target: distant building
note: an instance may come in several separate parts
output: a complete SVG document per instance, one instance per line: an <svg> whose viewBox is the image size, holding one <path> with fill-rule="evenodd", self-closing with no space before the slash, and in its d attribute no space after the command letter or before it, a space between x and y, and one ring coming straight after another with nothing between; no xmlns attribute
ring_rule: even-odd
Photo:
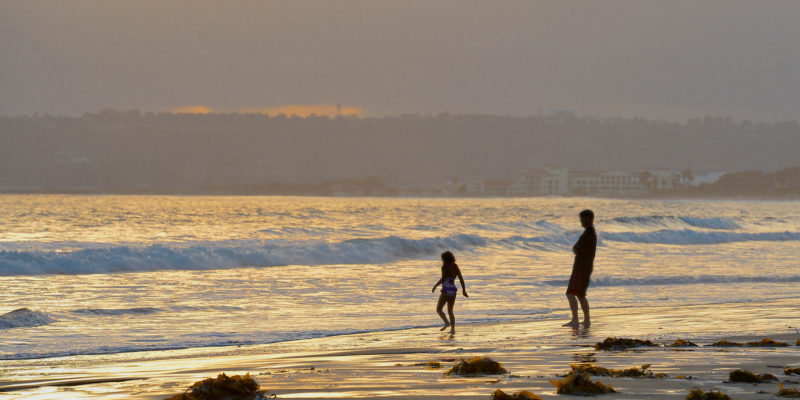
<svg viewBox="0 0 800 400"><path fill-rule="evenodd" d="M680 186L681 178L681 174L679 173L668 170L650 170L651 184L651 190L669 190L678 188Z"/></svg>
<svg viewBox="0 0 800 400"><path fill-rule="evenodd" d="M569 186L568 190L570 194L585 195L625 195L645 193L646 187L641 183L640 174L631 172L619 171L604 171L600 172L586 171L569 171Z"/></svg>
<svg viewBox="0 0 800 400"><path fill-rule="evenodd" d="M523 174L510 188L510 195L525 195L546 196L548 195L561 196L569 194L568 184L569 180L569 172L567 168L547 168L544 170L526 170Z"/></svg>
<svg viewBox="0 0 800 400"><path fill-rule="evenodd" d="M474 195L481 195L504 196L511 194L509 189L512 185L512 182L502 181L492 181L487 180L470 183L466 187L466 193Z"/></svg>

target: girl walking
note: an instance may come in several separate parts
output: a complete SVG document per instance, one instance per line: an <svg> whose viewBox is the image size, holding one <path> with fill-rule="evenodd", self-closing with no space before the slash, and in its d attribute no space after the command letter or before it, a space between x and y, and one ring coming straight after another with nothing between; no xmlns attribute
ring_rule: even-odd
<svg viewBox="0 0 800 400"><path fill-rule="evenodd" d="M449 327L451 333L455 333L455 321L453 309L457 293L457 288L455 285L455 277L459 279L464 297L468 297L465 287L465 284L460 270L458 266L455 262L455 257L450 251L446 251L441 254L443 264L441 268L441 278L432 288L433 293L441 283L442 287L437 306L437 312L444 322L444 326L439 330L443 331ZM448 308L449 320L443 311L443 307L446 302Z"/></svg>

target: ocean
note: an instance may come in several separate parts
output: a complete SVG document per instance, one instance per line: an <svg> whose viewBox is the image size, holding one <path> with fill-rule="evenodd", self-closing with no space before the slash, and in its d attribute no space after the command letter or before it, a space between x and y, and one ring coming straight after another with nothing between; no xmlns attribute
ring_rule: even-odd
<svg viewBox="0 0 800 400"><path fill-rule="evenodd" d="M438 294L430 291L440 274L440 252L452 250L463 273L470 298L459 295L455 308L458 330L469 329L470 325L508 321L568 321L569 312L564 294L572 263L571 246L582 232L577 214L584 208L594 209L599 242L588 298L594 310L640 310L654 308L688 309L754 307L775 318L760 318L744 326L716 326L711 318L708 327L721 333L756 333L797 328L771 325L788 309L797 311L800 277L800 207L797 202L620 200L587 198L492 198L484 199L153 196L1 195L0 208L0 360L28 360L54 357L289 342L298 339L441 326L434 309ZM680 318L658 332L679 335L696 330L698 321L682 324Z"/></svg>

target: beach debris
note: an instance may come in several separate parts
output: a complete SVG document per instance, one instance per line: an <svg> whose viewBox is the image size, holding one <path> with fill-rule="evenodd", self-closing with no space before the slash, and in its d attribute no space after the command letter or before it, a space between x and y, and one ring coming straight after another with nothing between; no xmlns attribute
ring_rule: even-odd
<svg viewBox="0 0 800 400"><path fill-rule="evenodd" d="M694 379L694 377L690 375L689 376L679 375L674 378L679 379L690 380Z"/></svg>
<svg viewBox="0 0 800 400"><path fill-rule="evenodd" d="M469 376L482 375L499 375L508 373L508 371L499 363L487 357L476 357L468 360L462 359L445 372L445 375Z"/></svg>
<svg viewBox="0 0 800 400"><path fill-rule="evenodd" d="M425 368L432 369L437 369L442 368L442 364L440 362L434 361L429 361L427 362L422 364Z"/></svg>
<svg viewBox="0 0 800 400"><path fill-rule="evenodd" d="M701 389L697 388L688 393L687 400L731 400L731 398L717 389L712 389L707 392L703 392Z"/></svg>
<svg viewBox="0 0 800 400"><path fill-rule="evenodd" d="M681 339L677 339L668 347L699 347L694 343L688 340Z"/></svg>
<svg viewBox="0 0 800 400"><path fill-rule="evenodd" d="M796 346L800 346L800 340L799 338L796 342Z"/></svg>
<svg viewBox="0 0 800 400"><path fill-rule="evenodd" d="M751 383L755 384L775 381L779 380L774 375L768 374L755 374L749 371L737 369L738 370L731 371L729 375L729 382L740 382Z"/></svg>
<svg viewBox="0 0 800 400"><path fill-rule="evenodd" d="M634 367L626 369L610 369L589 364L571 364L572 373L583 374L588 374L594 376L607 376L617 378L625 377L646 378L666 378L667 374L660 373L656 374L648 370L651 364L643 365L639 368Z"/></svg>
<svg viewBox="0 0 800 400"><path fill-rule="evenodd" d="M645 340L624 338L614 338L608 337L603 342L595 343L595 349L600 350L622 350L639 347L658 347L659 345L654 343L649 340Z"/></svg>
<svg viewBox="0 0 800 400"><path fill-rule="evenodd" d="M800 375L800 368L785 368L784 370L784 374L787 375Z"/></svg>
<svg viewBox="0 0 800 400"><path fill-rule="evenodd" d="M760 341L747 342L746 345L750 347L787 347L789 343L782 342L778 342L768 338L765 338Z"/></svg>
<svg viewBox="0 0 800 400"><path fill-rule="evenodd" d="M727 340L722 340L711 344L710 346L719 347L743 347L744 345L745 344L735 342L731 342Z"/></svg>
<svg viewBox="0 0 800 400"><path fill-rule="evenodd" d="M196 382L182 394L177 395L170 397L164 400L225 400L229 399L246 400L261 400L275 397L274 394L267 394L265 390L260 390L258 383L250 377L249 373L243 376L235 375L230 377L223 373L216 378L209 378Z"/></svg>
<svg viewBox="0 0 800 400"><path fill-rule="evenodd" d="M563 380L550 380L550 383L557 388L557 394L586 395L604 394L617 392L610 385L606 385L601 382L592 382L588 374L577 374L571 371Z"/></svg>
<svg viewBox="0 0 800 400"><path fill-rule="evenodd" d="M497 389L492 393L491 398L493 400L541 400L541 398L533 393L526 390L520 391L510 395L499 389Z"/></svg>
<svg viewBox="0 0 800 400"><path fill-rule="evenodd" d="M783 385L780 383L777 385L779 386L779 390L776 394L776 396L785 397L796 398L800 398L800 391L796 388L784 389Z"/></svg>

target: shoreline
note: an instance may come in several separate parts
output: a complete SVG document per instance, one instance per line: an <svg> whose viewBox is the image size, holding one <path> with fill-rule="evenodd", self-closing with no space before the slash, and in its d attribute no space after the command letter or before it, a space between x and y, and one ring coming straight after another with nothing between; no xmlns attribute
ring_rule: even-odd
<svg viewBox="0 0 800 400"><path fill-rule="evenodd" d="M456 335L443 334L434 327L416 328L343 335L268 344L62 357L45 359L4 361L0 378L0 399L45 398L105 398L162 399L182 392L196 381L226 373L230 376L248 373L265 389L276 394L279 399L359 398L372 399L391 397L397 399L446 398L485 399L497 388L510 393L527 389L544 398L558 397L549 381L567 373L571 364L588 361L605 368L629 368L649 364L652 372L668 374L665 379L648 379L592 377L620 391L606 398L684 399L691 389L698 387L706 391L716 388L735 398L757 399L774 397L778 383L756 385L723 383L731 370L739 368L778 376L786 388L799 387L800 376L783 376L781 368L800 366L800 347L794 342L800 338L800 317L787 301L774 304L762 303L744 307L740 304L710 307L631 309L596 309L592 328L588 330L564 328L561 314L543 320L496 322L457 325ZM765 337L789 343L788 347L765 348L745 347L640 348L624 351L597 351L593 346L608 337L649 339L667 345L680 338L704 345L723 339L740 342L761 340ZM487 355L510 370L508 375L469 377L445 377L442 372L457 359ZM427 369L422 364L431 361L442 362L443 369ZM718 323L702 326L708 315L718 315ZM679 375L693 377L680 380Z"/></svg>

